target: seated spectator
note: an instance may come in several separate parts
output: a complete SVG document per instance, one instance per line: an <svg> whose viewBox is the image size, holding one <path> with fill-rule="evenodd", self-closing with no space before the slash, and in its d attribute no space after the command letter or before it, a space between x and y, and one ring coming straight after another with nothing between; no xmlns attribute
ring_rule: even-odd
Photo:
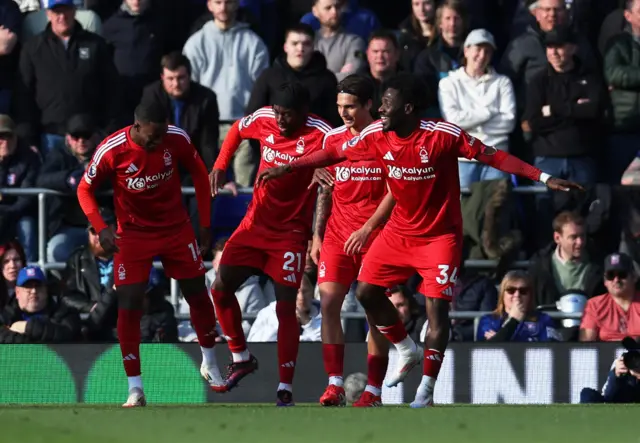
<svg viewBox="0 0 640 443"><path fill-rule="evenodd" d="M35 188L36 179L41 163L38 155L27 147L19 143L14 122L8 115L0 115L0 187L13 188ZM0 202L0 244L7 242L17 237L25 249L27 260L32 262L37 260L37 227L35 218L36 212L36 195L2 195Z"/></svg>
<svg viewBox="0 0 640 443"><path fill-rule="evenodd" d="M559 341L560 337L555 328L555 324L552 318L546 314L535 310L532 289L532 281L530 276L522 271L509 271L504 277L500 285L497 309L493 313L482 316L479 321L476 337L476 341L508 342L536 342Z"/></svg>
<svg viewBox="0 0 640 443"><path fill-rule="evenodd" d="M602 118L604 114L606 98L600 73L577 57L577 37L569 27L556 27L545 35L544 41L548 64L548 68L535 75L526 88L526 106L524 118L528 123L532 137L531 143L534 156L535 166L552 175L585 184L594 183L598 178L596 174L596 159L602 148Z"/></svg>
<svg viewBox="0 0 640 443"><path fill-rule="evenodd" d="M508 77L496 73L490 64L494 52L497 48L493 35L483 29L477 29L470 32L464 43L464 66L450 73L450 75L440 81L438 91L441 114L444 119L459 126L487 145L509 152L509 134L514 130L516 119L516 104L512 84ZM465 188L478 181L508 178L506 173L475 161L460 158L459 165L460 187Z"/></svg>
<svg viewBox="0 0 640 443"><path fill-rule="evenodd" d="M4 245L0 246L0 264L1 268L0 277L0 313L6 305L14 298L16 283L19 271L27 264L25 254L21 245L15 240Z"/></svg>
<svg viewBox="0 0 640 443"><path fill-rule="evenodd" d="M371 114L374 119L380 119L379 111L382 95L384 91L384 83L391 77L399 72L400 46L393 32L382 30L378 30L372 34L369 40L366 56L367 56L368 70L364 75L373 80L376 86L372 101Z"/></svg>
<svg viewBox="0 0 640 443"><path fill-rule="evenodd" d="M301 285L298 291L296 307L296 314L300 328L300 341L317 342L321 341L321 322L320 303L314 299L313 295L315 287L316 273L304 272ZM276 301L275 300L259 312L247 338L247 342L276 342L278 337L278 319L276 313Z"/></svg>
<svg viewBox="0 0 640 443"><path fill-rule="evenodd" d="M0 343L6 344L25 343L56 343L71 342L77 340L80 335L80 320L76 312L56 303L48 292L45 275L39 267L33 266L28 266L20 270L16 284L16 296L4 309L0 314L0 330Z"/></svg>
<svg viewBox="0 0 640 443"><path fill-rule="evenodd" d="M336 75L338 82L349 75L359 71L364 64L365 40L354 34L350 34L341 29L339 20L340 16L339 6L340 0L314 0L312 12L321 23L321 28L316 32L314 48L323 54L327 62L327 68Z"/></svg>
<svg viewBox="0 0 640 443"><path fill-rule="evenodd" d="M557 215L553 222L553 242L541 250L532 258L529 272L535 284L534 302L535 306L545 305L550 306L555 305L562 295L572 291L582 293L590 298L605 291L602 282L602 267L590 257L587 250L585 221L579 214L565 211Z"/></svg>
<svg viewBox="0 0 640 443"><path fill-rule="evenodd" d="M457 280L453 289L454 293L451 307L451 311L492 311L496 309L498 300L498 292L494 283L491 279L479 273L472 272L464 266L460 268ZM471 319L452 319L452 339L455 341L474 341L474 321Z"/></svg>
<svg viewBox="0 0 640 443"><path fill-rule="evenodd" d="M98 15L93 11L75 5L73 0L42 0L43 5L43 9L38 10L26 15L22 27L21 39L25 42L44 31L53 16L50 10L53 6L60 5L70 5L76 8L75 18L85 31L94 33L98 35L102 35L102 21Z"/></svg>
<svg viewBox="0 0 640 443"><path fill-rule="evenodd" d="M412 10L412 14L399 24L399 28L398 41L401 53L400 60L400 65L403 70L409 72L413 72L415 61L419 53L426 49L436 40L437 34L435 27L436 4L435 0L411 0Z"/></svg>
<svg viewBox="0 0 640 443"><path fill-rule="evenodd" d="M365 40L369 38L371 34L380 28L380 24L378 18L371 10L358 6L359 0L339 0L340 18L341 27L348 33L356 35ZM314 31L318 31L321 27L320 21L312 12L308 12L302 17L301 22L311 26Z"/></svg>
<svg viewBox="0 0 640 443"><path fill-rule="evenodd" d="M0 107L0 114L8 114L10 110L11 99L16 70L18 66L20 47L18 43L23 19L20 9L16 2L11 0L0 0Z"/></svg>
<svg viewBox="0 0 640 443"><path fill-rule="evenodd" d="M105 252L101 245L96 231L90 226L88 230L88 244L77 249L68 259L64 272L65 286L60 298L61 304L80 313L83 318L82 327L83 338L93 342L112 342L116 340L115 331L117 316L117 298L114 281L113 256ZM116 221L112 211L103 208L101 215L105 221L115 232L116 226Z"/></svg>
<svg viewBox="0 0 640 443"><path fill-rule="evenodd" d="M143 308L143 315L141 319L141 343L174 343L178 342L178 326L173 305L165 299L165 292L162 272L154 268L152 268L147 289L145 293Z"/></svg>
<svg viewBox="0 0 640 443"><path fill-rule="evenodd" d="M604 284L609 292L589 299L586 305L580 328L580 341L621 341L625 336L640 337L640 296L636 289L638 277L634 269L632 259L624 253L615 253L606 257L604 265Z"/></svg>
<svg viewBox="0 0 640 443"><path fill-rule="evenodd" d="M319 52L313 49L315 33L307 24L297 24L292 26L285 32L284 53L276 58L272 65L260 74L254 85L249 102L246 109L247 113L252 113L264 106L270 106L274 95L283 82L296 81L304 85L309 91L311 100L310 111L336 125L343 123L338 114L335 99L337 83L335 75L328 69L325 57Z"/></svg>
<svg viewBox="0 0 640 443"><path fill-rule="evenodd" d="M420 343L420 334L427 320L426 315L426 310L420 308L415 298L404 285L399 285L389 290L391 301L396 308L408 334L416 343Z"/></svg>
<svg viewBox="0 0 640 443"><path fill-rule="evenodd" d="M49 197L47 206L48 214L48 230L49 240L47 246L47 261L64 263L75 249L87 243L87 219L78 202L76 195L77 187L98 143L96 129L90 116L79 114L70 118L67 124L64 146L48 153L37 179L37 186L61 192L67 196Z"/></svg>

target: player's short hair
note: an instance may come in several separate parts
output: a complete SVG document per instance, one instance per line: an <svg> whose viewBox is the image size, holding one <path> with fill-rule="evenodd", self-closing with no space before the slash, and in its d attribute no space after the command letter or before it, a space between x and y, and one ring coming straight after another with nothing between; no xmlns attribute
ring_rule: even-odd
<svg viewBox="0 0 640 443"><path fill-rule="evenodd" d="M291 33L296 33L303 34L309 36L312 40L315 39L315 32L313 28L309 25L305 23L296 23L286 29L285 34L285 41Z"/></svg>
<svg viewBox="0 0 640 443"><path fill-rule="evenodd" d="M552 225L554 232L562 234L564 226L570 223L573 223L579 226L584 226L585 222L584 218L578 213L571 211L561 211L553 220Z"/></svg>
<svg viewBox="0 0 640 443"><path fill-rule="evenodd" d="M166 110L159 104L144 104L140 103L136 108L134 112L134 116L136 121L142 123L155 123L159 124L168 122L168 118Z"/></svg>
<svg viewBox="0 0 640 443"><path fill-rule="evenodd" d="M394 89L398 92L403 104L412 104L414 108L414 113L421 113L429 107L433 102L433 94L428 84L419 77L410 73L399 73L392 77L384 83L383 90L390 89Z"/></svg>
<svg viewBox="0 0 640 443"><path fill-rule="evenodd" d="M229 239L229 237L220 237L215 243L213 247L213 251L214 253L221 252L223 251L226 244Z"/></svg>
<svg viewBox="0 0 640 443"><path fill-rule="evenodd" d="M392 44L396 50L400 49L399 43L395 33L393 31L385 29L381 29L374 31L370 34L368 42L369 45L373 40L385 40Z"/></svg>
<svg viewBox="0 0 640 443"><path fill-rule="evenodd" d="M174 51L163 56L161 60L161 68L166 69L170 71L175 71L182 67L185 67L188 73L191 74L191 64L189 60L185 55L178 51Z"/></svg>
<svg viewBox="0 0 640 443"><path fill-rule="evenodd" d="M293 81L291 82L286 82L281 84L275 92L273 96L272 103L274 105L298 111L302 111L310 105L310 94L307 88L299 82Z"/></svg>
<svg viewBox="0 0 640 443"><path fill-rule="evenodd" d="M352 74L343 79L337 86L337 93L346 93L357 97L358 101L361 105L365 105L370 100L372 100L375 90L375 86L372 80L367 77L356 74Z"/></svg>

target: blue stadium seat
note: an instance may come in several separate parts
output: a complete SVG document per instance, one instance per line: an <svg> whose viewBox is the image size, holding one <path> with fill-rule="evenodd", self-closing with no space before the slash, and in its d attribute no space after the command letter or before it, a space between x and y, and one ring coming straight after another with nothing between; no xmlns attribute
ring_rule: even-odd
<svg viewBox="0 0 640 443"><path fill-rule="evenodd" d="M236 197L225 194L217 196L212 202L211 227L214 241L221 237L231 235L243 218L246 212L253 195L250 193L248 194L240 194Z"/></svg>

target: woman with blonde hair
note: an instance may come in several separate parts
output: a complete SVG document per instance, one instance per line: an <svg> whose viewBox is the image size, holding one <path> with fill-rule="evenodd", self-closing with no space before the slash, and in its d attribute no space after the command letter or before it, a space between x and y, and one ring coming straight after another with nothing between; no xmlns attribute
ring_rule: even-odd
<svg viewBox="0 0 640 443"><path fill-rule="evenodd" d="M555 324L552 318L548 315L535 309L533 294L532 281L529 275L524 271L516 270L507 272L500 285L498 303L495 311L480 318L478 326L476 341L487 341L498 342L503 341L526 342L534 342L559 341L560 337L555 328Z"/></svg>

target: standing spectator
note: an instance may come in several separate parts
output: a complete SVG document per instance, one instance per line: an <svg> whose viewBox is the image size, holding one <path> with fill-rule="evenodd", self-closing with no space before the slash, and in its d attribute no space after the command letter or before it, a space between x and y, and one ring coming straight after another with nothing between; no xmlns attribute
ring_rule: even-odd
<svg viewBox="0 0 640 443"><path fill-rule="evenodd" d="M589 299L604 290L602 283L602 267L590 258L587 251L585 220L576 213L565 211L557 215L553 221L553 242L541 250L532 258L529 271L532 278L536 283L534 297L535 305L555 305L562 295L571 291L585 294Z"/></svg>
<svg viewBox="0 0 640 443"><path fill-rule="evenodd" d="M79 338L80 326L80 320L77 313L56 303L48 292L45 275L39 267L33 266L28 266L20 270L16 284L16 296L5 308L0 315L0 324L6 327L0 327L0 343L6 344L27 343L57 343L70 342Z"/></svg>
<svg viewBox="0 0 640 443"><path fill-rule="evenodd" d="M295 81L301 83L309 90L311 99L310 111L336 125L341 121L336 109L335 94L337 83L335 75L327 69L326 59L321 53L313 50L314 32L307 24L295 24L285 32L284 54L276 58L272 66L263 72L257 80L253 90L246 110L248 114L253 112L262 107L271 105L273 95L283 83Z"/></svg>
<svg viewBox="0 0 640 443"><path fill-rule="evenodd" d="M411 0L412 12L410 16L400 23L398 39L401 51L400 65L404 71L413 72L415 61L419 53L426 49L434 42L437 36L435 25L436 0Z"/></svg>
<svg viewBox="0 0 640 443"><path fill-rule="evenodd" d="M10 188L34 188L40 167L40 160L37 154L25 146L19 143L15 130L15 125L12 119L7 115L0 115L0 186ZM36 195L0 195L0 244L17 237L26 250L27 260L31 262L37 260L37 227L35 218L36 206Z"/></svg>
<svg viewBox="0 0 640 443"><path fill-rule="evenodd" d="M16 95L16 114L18 122L19 134L31 147L40 146L42 153L63 145L67 121L72 115L85 113L91 115L99 127L108 133L116 129L120 106L117 74L106 43L102 38L81 28L75 20L75 7L72 0L49 0L47 14L50 21L45 30L26 43L21 54L18 85Z"/></svg>
<svg viewBox="0 0 640 443"><path fill-rule="evenodd" d="M613 114L613 127L608 142L609 148L606 155L608 181L612 184L620 184L622 175L640 149L640 93L640 0L628 0L626 4L624 16L629 25L629 29L610 40L604 59L605 80L609 88Z"/></svg>
<svg viewBox="0 0 640 443"><path fill-rule="evenodd" d="M372 100L371 113L374 119L378 119L382 95L384 91L384 83L399 71L400 49L399 44L394 34L386 30L378 30L373 33L370 38L367 50L368 72L364 74L372 79L376 87L374 93Z"/></svg>
<svg viewBox="0 0 640 443"><path fill-rule="evenodd" d="M12 241L0 246L0 313L6 305L15 295L15 291L16 283L19 271L26 265L26 257L23 249L18 241Z"/></svg>
<svg viewBox="0 0 640 443"><path fill-rule="evenodd" d="M14 74L18 66L20 46L18 42L21 31L22 19L22 15L18 6L13 0L0 0L0 114L9 114L12 90L15 78Z"/></svg>
<svg viewBox="0 0 640 443"><path fill-rule="evenodd" d="M318 18L321 26L315 37L315 49L324 55L327 62L327 68L337 76L337 80L340 81L347 76L360 70L364 63L364 55L366 44L364 40L356 35L347 33L340 28L340 21L339 0L315 0L312 10L314 16Z"/></svg>
<svg viewBox="0 0 640 443"><path fill-rule="evenodd" d="M597 180L595 159L602 144L602 121L606 99L600 74L576 56L577 42L575 34L567 27L558 27L544 35L548 64L548 68L534 76L527 87L527 99L524 119L528 122L532 136L532 146L535 159L535 166L552 175L585 184L593 183Z"/></svg>
<svg viewBox="0 0 640 443"><path fill-rule="evenodd" d="M360 37L365 41L369 39L371 34L380 28L380 23L375 13L368 9L359 7L359 0L339 0L340 18L341 27L349 34L354 34ZM311 11L302 17L301 22L310 25L313 30L317 31L321 28L321 24L317 17Z"/></svg>
<svg viewBox="0 0 640 443"><path fill-rule="evenodd" d="M26 42L32 38L45 30L50 20L46 10L51 4L56 3L56 0L51 1L43 0L44 9L40 9L26 15L23 24L21 36L22 41ZM75 18L82 28L87 31L101 36L103 31L102 20L94 11L86 9L76 3L76 14Z"/></svg>
<svg viewBox="0 0 640 443"><path fill-rule="evenodd" d="M516 116L516 106L512 83L508 77L499 74L489 65L496 47L493 35L484 29L478 29L470 32L464 43L464 66L454 71L447 77L441 80L439 86L439 103L443 118L459 126L484 143L504 151L509 151L509 135L515 126ZM475 182L485 180L495 180L505 178L506 173L472 160L459 159L460 186L466 188Z"/></svg>
<svg viewBox="0 0 640 443"><path fill-rule="evenodd" d="M133 123L133 113L135 108L139 103L144 87L157 79L161 56L173 50L180 49L182 42L176 41L171 25L172 17L165 16L152 5L152 0L124 0L119 10L115 13L105 22L103 35L108 44L114 49L114 64L120 76L123 98L122 110L127 117L124 122L128 124Z"/></svg>
<svg viewBox="0 0 640 443"><path fill-rule="evenodd" d="M615 253L606 257L604 265L604 283L608 291L607 293L588 299L580 327L580 341L621 341L625 336L640 337L640 294L636 291L637 276L631 258L623 253Z"/></svg>
<svg viewBox="0 0 640 443"><path fill-rule="evenodd" d="M213 16L213 20L207 23L186 42L183 51L191 63L193 80L214 91L217 97L220 116L220 145L226 136L233 122L243 117L253 88L259 75L267 68L269 60L268 50L259 36L249 29L249 25L237 21L238 0L208 0L208 7ZM233 168L236 182L242 186L251 186L257 171L258 159L247 141L244 141L235 154Z"/></svg>
<svg viewBox="0 0 640 443"><path fill-rule="evenodd" d="M82 210L75 195L79 184L97 145L95 129L90 116L81 114L71 117L68 123L63 147L52 151L48 153L37 179L37 186L61 192L67 195L48 199L48 231L47 262L66 262L74 249L86 244L87 219Z"/></svg>

